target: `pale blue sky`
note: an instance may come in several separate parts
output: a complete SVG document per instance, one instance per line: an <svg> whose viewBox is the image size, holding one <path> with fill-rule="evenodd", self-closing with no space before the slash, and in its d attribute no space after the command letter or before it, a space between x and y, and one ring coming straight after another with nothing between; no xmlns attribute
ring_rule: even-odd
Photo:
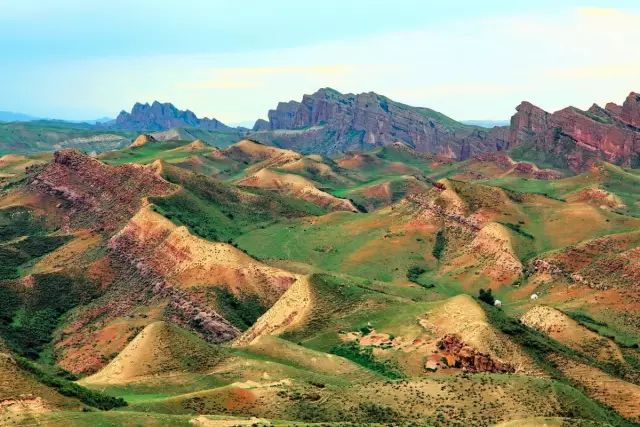
<svg viewBox="0 0 640 427"><path fill-rule="evenodd" d="M283 0L261 1L152 1L0 0L0 110L18 111L40 116L72 119L114 116L137 101L167 100L185 108L232 123L263 117L280 100L296 99L321 87L330 86L344 92L375 91L409 104L431 107L458 119L507 119L523 98L552 111L569 104L587 108L591 102L621 101L631 89L640 92L640 1L607 1L547 0L527 1L329 0L309 2Z"/></svg>

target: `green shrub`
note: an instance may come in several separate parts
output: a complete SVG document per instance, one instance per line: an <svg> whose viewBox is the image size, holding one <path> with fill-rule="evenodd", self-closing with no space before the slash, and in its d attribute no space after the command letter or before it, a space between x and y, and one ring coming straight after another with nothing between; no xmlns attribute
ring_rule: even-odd
<svg viewBox="0 0 640 427"><path fill-rule="evenodd" d="M245 330L255 323L260 316L266 312L266 308L261 303L257 296L253 295L246 295L241 298L239 298L225 288L217 287L215 289L217 300L217 304L222 315L235 326L242 330Z"/></svg>
<svg viewBox="0 0 640 427"><path fill-rule="evenodd" d="M21 354L33 359L37 358L40 352L51 339L52 333L58 322L59 315L53 309L35 310L29 310L22 307L16 313L10 326L7 335L8 341L13 348Z"/></svg>
<svg viewBox="0 0 640 427"><path fill-rule="evenodd" d="M15 207L0 210L0 243L7 242L0 247L0 279L13 279L19 277L19 269L22 265L55 249L70 240L71 236L63 236L49 235L44 219L35 217L29 209Z"/></svg>
<svg viewBox="0 0 640 427"><path fill-rule="evenodd" d="M401 418L401 414L389 406L377 404L372 402L363 402L365 403L360 403L358 408L362 415L362 420L371 423L397 423Z"/></svg>
<svg viewBox="0 0 640 427"><path fill-rule="evenodd" d="M390 362L376 360L373 354L373 348L369 346L363 347L351 340L350 342L342 343L335 346L329 352L345 358L346 358L362 366L391 379L400 379L406 376L395 366Z"/></svg>
<svg viewBox="0 0 640 427"><path fill-rule="evenodd" d="M2 325L10 323L13 317L23 303L18 291L6 284L0 284L0 325Z"/></svg>
<svg viewBox="0 0 640 427"><path fill-rule="evenodd" d="M6 297L7 304L0 304L0 334L16 353L34 360L51 340L53 332L57 326L61 317L68 311L79 304L88 302L99 294L96 285L83 279L77 278L71 278L58 274L42 274L33 276L35 284L19 293L4 285L0 285L0 297Z"/></svg>
<svg viewBox="0 0 640 427"><path fill-rule="evenodd" d="M480 289L479 292L478 299L483 302L485 303L493 306L495 302L495 299L492 293L491 289L484 290L486 289Z"/></svg>
<svg viewBox="0 0 640 427"><path fill-rule="evenodd" d="M436 235L435 243L432 251L432 255L437 259L439 260L441 259L443 254L446 247L446 238L443 230L439 230Z"/></svg>
<svg viewBox="0 0 640 427"><path fill-rule="evenodd" d="M407 279L412 282L417 283L420 276L426 272L428 271L424 268L420 266L412 266L408 271L406 275Z"/></svg>
<svg viewBox="0 0 640 427"><path fill-rule="evenodd" d="M369 334L373 331L373 328L371 326L367 325L366 325L363 327L359 328L359 332L364 336L368 335Z"/></svg>
<svg viewBox="0 0 640 427"><path fill-rule="evenodd" d="M505 223L501 222L500 224L501 224L505 226L524 237L531 240L534 240L535 238L533 235L522 229L522 225L520 224Z"/></svg>
<svg viewBox="0 0 640 427"><path fill-rule="evenodd" d="M126 406L126 401L120 398L105 395L99 392L88 389L64 378L58 377L46 372L36 364L23 357L16 356L15 359L18 366L34 375L40 382L55 389L60 393L66 396L78 398L82 402L93 407L104 410L109 410L114 408Z"/></svg>

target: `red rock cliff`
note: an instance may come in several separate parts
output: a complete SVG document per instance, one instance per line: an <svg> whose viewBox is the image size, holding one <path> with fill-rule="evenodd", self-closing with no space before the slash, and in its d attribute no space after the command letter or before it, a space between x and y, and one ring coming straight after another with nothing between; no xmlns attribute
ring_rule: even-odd
<svg viewBox="0 0 640 427"><path fill-rule="evenodd" d="M517 113L511 118L510 146L528 144L534 149L547 153L577 172L589 168L595 161L602 160L626 166L636 166L640 155L640 103L640 95L632 92L621 107L610 102L605 109L595 105L585 112L572 106L550 114L526 101L517 106Z"/></svg>

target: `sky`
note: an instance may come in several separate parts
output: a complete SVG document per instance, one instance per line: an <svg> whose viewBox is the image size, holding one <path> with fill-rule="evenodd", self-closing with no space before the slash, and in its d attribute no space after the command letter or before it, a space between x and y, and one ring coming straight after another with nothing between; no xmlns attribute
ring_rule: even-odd
<svg viewBox="0 0 640 427"><path fill-rule="evenodd" d="M322 87L331 87L345 93L376 92L407 104L432 108L457 119L508 119L522 100L527 100L551 112L569 105L587 109L592 103L621 102L631 90L640 92L640 1L636 0L482 0L339 0L305 1L295 0L171 0L93 0L0 0L0 110L20 112L42 117L66 119L91 119L116 116L120 110L130 110L134 102L172 102L178 107L231 124L247 124L265 116L279 101L298 100Z"/></svg>

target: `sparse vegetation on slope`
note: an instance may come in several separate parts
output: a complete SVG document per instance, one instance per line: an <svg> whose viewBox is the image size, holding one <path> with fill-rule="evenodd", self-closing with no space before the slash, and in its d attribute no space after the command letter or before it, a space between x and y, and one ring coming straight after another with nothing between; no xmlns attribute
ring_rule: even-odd
<svg viewBox="0 0 640 427"><path fill-rule="evenodd" d="M0 208L0 280L16 278L20 275L19 270L21 266L54 250L69 240L70 236L48 234L50 230L47 230L46 219L41 217L36 217L32 211L21 207Z"/></svg>
<svg viewBox="0 0 640 427"><path fill-rule="evenodd" d="M7 344L19 354L34 359L38 357L46 345L51 341L53 333L63 315L77 305L90 301L98 292L95 285L83 278L74 278L56 274L33 275L33 284L27 289L21 292L9 286L2 288L7 302L0 307L0 335L6 340Z"/></svg>
<svg viewBox="0 0 640 427"><path fill-rule="evenodd" d="M401 372L391 363L387 361L380 361L375 358L372 347L364 347L352 341L334 346L330 351L330 352L339 356L344 357L369 369L385 377L392 379L400 379L406 376Z"/></svg>
<svg viewBox="0 0 640 427"><path fill-rule="evenodd" d="M217 298L217 303L223 316L235 326L242 330L245 330L255 323L258 318L267 310L258 298L250 295L241 297L237 297L226 289L222 288L216 288Z"/></svg>
<svg viewBox="0 0 640 427"><path fill-rule="evenodd" d="M16 356L16 361L19 367L33 374L42 383L53 388L63 395L77 398L84 403L88 405L99 409L108 410L120 407L126 406L126 402L122 399L117 397L108 396L96 391L88 389L66 379L55 376L48 373L36 364L20 356Z"/></svg>
<svg viewBox="0 0 640 427"><path fill-rule="evenodd" d="M221 150L200 142L150 140L140 146L99 155L106 164L69 150L55 155L53 163L10 172L12 181L0 194L0 335L33 377L96 408L115 409L123 402L87 393L85 387L129 402L130 422L206 424L214 414L296 422L409 423L424 425L492 425L520 419L525 424L535 416L568 424L632 425L612 410L633 418L640 406L617 404L615 390L629 392L620 402L635 402L639 372L640 305L635 294L639 274L636 172L603 163L580 175L568 176L511 161L507 155L474 158L462 163L418 153L401 141L366 152L353 152L332 160L245 140ZM122 423L124 418L97 411L78 417L78 408L53 406L54 414L83 422ZM294 183L329 201L353 199L360 212L328 212L317 199L283 187ZM73 372L92 374L73 383L78 377L55 367L56 362ZM36 402L24 399L10 405L35 408ZM32 419L61 421L49 414ZM293 129L286 132L321 132L317 129ZM379 108L398 108L382 99ZM446 120L427 112L425 120ZM15 162L48 161L28 157Z"/></svg>
<svg viewBox="0 0 640 427"><path fill-rule="evenodd" d="M242 231L253 228L265 223L274 222L277 218L296 217L307 215L315 215L323 213L323 209L304 201L289 198L265 191L241 191L217 180L166 165L163 169L163 176L169 181L182 186L181 191L168 197L153 198L152 200L162 214L173 221L187 226L196 234L207 239L217 241L229 241L240 235Z"/></svg>

